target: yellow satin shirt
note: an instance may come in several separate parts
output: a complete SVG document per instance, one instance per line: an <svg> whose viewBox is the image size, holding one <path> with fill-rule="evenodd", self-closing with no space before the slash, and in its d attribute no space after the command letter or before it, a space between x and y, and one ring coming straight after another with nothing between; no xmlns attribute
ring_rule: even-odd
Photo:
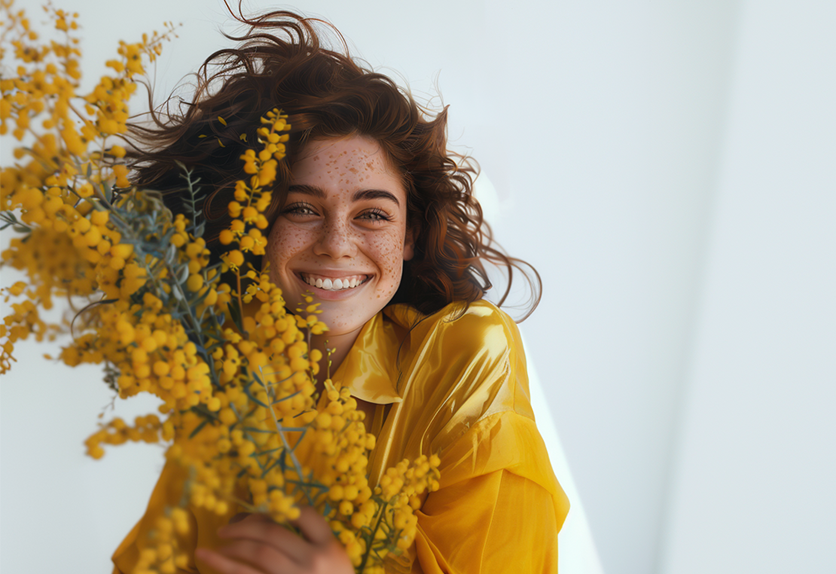
<svg viewBox="0 0 836 574"><path fill-rule="evenodd" d="M464 309L463 304L452 304L428 317L405 305L392 305L368 321L333 378L350 387L355 397L377 405L372 427L378 439L370 458L370 480L374 485L385 470L400 461L434 453L440 455L440 489L429 495L418 513L418 533L414 545L399 557L392 557L385 566L388 573L557 573L557 537L570 505L551 468L544 443L536 428L530 402L525 357L516 323L492 304L481 300ZM152 525L143 517L114 553L115 573L130 573ZM167 464L151 496L146 517L175 502L183 470ZM218 546L215 531L229 520L198 509L192 512L191 548ZM208 573L208 569L192 559L189 572Z"/></svg>

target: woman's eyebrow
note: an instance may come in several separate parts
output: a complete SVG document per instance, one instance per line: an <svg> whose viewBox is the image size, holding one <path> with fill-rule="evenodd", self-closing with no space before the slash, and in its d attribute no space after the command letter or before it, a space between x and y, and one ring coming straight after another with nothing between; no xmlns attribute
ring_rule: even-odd
<svg viewBox="0 0 836 574"><path fill-rule="evenodd" d="M400 202L394 194L386 190L372 189L356 191L352 196L352 201L355 202L363 200L382 199L387 199L393 202L400 207ZM288 193L293 192L313 196L320 199L325 199L327 195L324 190L316 186L301 184L297 184L288 186Z"/></svg>
<svg viewBox="0 0 836 574"><path fill-rule="evenodd" d="M314 186L301 184L299 185L290 185L288 188L288 192L293 192L300 193L313 196L322 199L326 198L326 193L321 188Z"/></svg>
<svg viewBox="0 0 836 574"><path fill-rule="evenodd" d="M353 201L376 199L387 199L393 202L398 206L401 206L396 196L389 191L374 189L369 189L367 190L361 190L354 193L352 197Z"/></svg>

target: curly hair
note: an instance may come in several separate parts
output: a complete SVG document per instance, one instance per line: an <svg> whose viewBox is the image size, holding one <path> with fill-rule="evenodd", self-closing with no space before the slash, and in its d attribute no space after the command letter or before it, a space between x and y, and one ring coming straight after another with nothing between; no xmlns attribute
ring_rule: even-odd
<svg viewBox="0 0 836 574"><path fill-rule="evenodd" d="M288 157L280 166L268 220L272 223L284 203L294 161L308 141L361 134L377 141L401 176L407 195L407 225L415 232L414 257L405 263L402 283L391 303L408 303L427 315L454 301L472 302L482 298L491 285L484 263L493 263L508 274L508 282L499 304L508 298L515 268L527 280L532 294L525 317L533 311L540 299L541 281L538 272L525 262L508 256L497 247L472 190L478 172L475 162L447 150L447 107L434 116L388 77L372 71L349 55L344 39L331 25L284 11L275 11L251 19L244 16L240 13L232 15L248 29L242 36L226 36L240 45L212 53L198 70L194 94L172 112L172 97L159 110L150 112L150 122L131 124L132 158L136 186L160 190L168 207L176 213L183 210L183 165L200 183L204 192L203 212L207 222L205 238L211 251L218 252L218 234L230 224L226 208L242 169L239 158L250 142L255 142L261 116L277 106L289 117ZM337 48L325 46L323 40L330 36L336 40Z"/></svg>

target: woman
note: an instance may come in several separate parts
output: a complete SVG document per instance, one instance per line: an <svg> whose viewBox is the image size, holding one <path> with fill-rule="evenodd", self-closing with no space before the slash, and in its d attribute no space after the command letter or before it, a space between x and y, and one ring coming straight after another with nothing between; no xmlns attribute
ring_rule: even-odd
<svg viewBox="0 0 836 574"><path fill-rule="evenodd" d="M241 48L218 51L202 66L195 98L180 115L154 116L157 125L133 131L149 151L135 154L136 184L165 191L172 210L181 209L182 163L211 191L204 205L210 247L228 223L224 214L241 167L239 158L266 111L278 106L288 115L292 130L276 188L265 264L292 308L308 290L319 300L329 332L312 340L315 347L333 349L331 376L350 388L378 441L369 459L371 483L398 461L427 453L441 456L441 488L426 498L420 511L416 543L400 557L391 556L385 568L392 572L554 572L557 568L557 535L569 505L553 474L529 404L524 354L515 323L482 297L490 285L482 262L496 263L511 272L521 264L491 246L490 232L471 193L474 169L446 151L446 109L432 119L389 79L362 68L344 52L323 48L313 22L285 12L276 12L251 20ZM353 572L351 564L321 517L305 509L298 523L303 538L257 514L231 521L194 509L191 571L224 573ZM114 554L116 572L130 572L151 526L142 519ZM152 496L148 513L172 503L181 471L167 465Z"/></svg>

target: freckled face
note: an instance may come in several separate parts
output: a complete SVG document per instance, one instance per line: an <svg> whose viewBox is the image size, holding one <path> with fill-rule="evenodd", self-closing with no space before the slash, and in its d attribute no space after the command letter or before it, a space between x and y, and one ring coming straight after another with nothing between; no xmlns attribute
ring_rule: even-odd
<svg viewBox="0 0 836 574"><path fill-rule="evenodd" d="M413 256L412 238L407 229L406 193L399 176L375 140L362 136L352 136L347 138L319 140L308 143L291 169L292 179L286 203L270 232L266 253L272 280L282 289L289 308L295 309L306 291L312 292L322 311L321 319L328 325L330 337L355 333L390 301L399 287L404 262Z"/></svg>

